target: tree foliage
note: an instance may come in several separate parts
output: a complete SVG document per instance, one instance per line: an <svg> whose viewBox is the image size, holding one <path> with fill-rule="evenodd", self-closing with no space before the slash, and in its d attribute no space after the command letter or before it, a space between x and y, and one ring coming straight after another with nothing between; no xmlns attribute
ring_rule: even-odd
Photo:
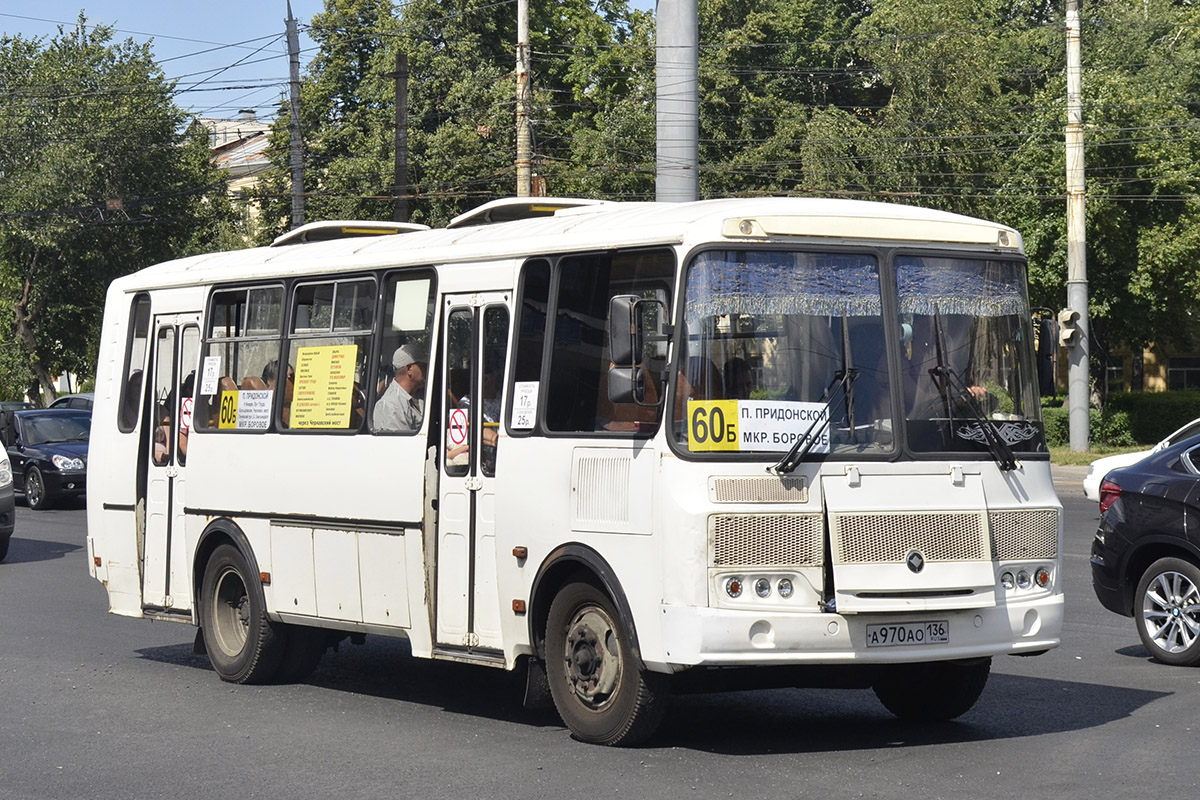
<svg viewBox="0 0 1200 800"><path fill-rule="evenodd" d="M81 16L78 26L49 38L0 38L0 260L0 296L7 311L0 327L0 390L11 396L39 387L50 400L54 397L53 377L66 370L85 378L93 375L105 291L111 279L158 261L206 248L230 218L222 177L210 166L207 136L184 133L184 115L172 102L172 87L154 61L149 46L113 42L111 28L86 26Z"/></svg>
<svg viewBox="0 0 1200 800"><path fill-rule="evenodd" d="M701 196L772 194L839 195L931 206L1008 222L1025 234L1034 304L1058 309L1065 299L1065 35L1062 3L1037 0L699 0ZM391 75L396 51L408 53L410 68L410 177L414 220L437 224L484 200L513 193L515 4L472 0L412 0L392 10L383 0L330 0L312 25L320 50L304 77L304 122L310 180L310 217L391 215L393 112ZM1197 91L1200 87L1200 8L1177 0L1092 0L1084 5L1083 56L1088 178L1088 267L1096 353L1115 343L1184 342L1192 332L1200 279L1200 202L1194 164L1200 163ZM652 199L654 192L654 20L620 0L531 3L536 166L550 193L621 199ZM275 161L286 164L285 118L276 134ZM287 173L268 192L283 196ZM281 229L287 214L271 217Z"/></svg>

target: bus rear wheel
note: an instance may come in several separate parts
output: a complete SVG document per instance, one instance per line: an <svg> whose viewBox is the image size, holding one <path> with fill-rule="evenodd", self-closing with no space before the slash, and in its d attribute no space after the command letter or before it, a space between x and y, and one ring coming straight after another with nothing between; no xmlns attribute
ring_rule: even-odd
<svg viewBox="0 0 1200 800"><path fill-rule="evenodd" d="M559 715L575 737L585 742L607 745L636 745L651 736L664 716L669 698L668 677L643 670L631 650L629 638L611 601L601 589L588 582L575 582L563 587L550 606L546 639L547 676L551 695Z"/></svg>
<svg viewBox="0 0 1200 800"><path fill-rule="evenodd" d="M222 680L237 683L262 683L273 679L280 665L286 645L284 630L268 619L262 594L246 557L238 548L230 544L222 544L212 552L205 569L201 592L201 621L205 646L214 669Z"/></svg>
<svg viewBox="0 0 1200 800"><path fill-rule="evenodd" d="M887 709L903 720L917 722L935 722L951 720L967 712L977 701L985 688L990 671L991 658L969 660L899 665L889 668L873 686L875 694Z"/></svg>

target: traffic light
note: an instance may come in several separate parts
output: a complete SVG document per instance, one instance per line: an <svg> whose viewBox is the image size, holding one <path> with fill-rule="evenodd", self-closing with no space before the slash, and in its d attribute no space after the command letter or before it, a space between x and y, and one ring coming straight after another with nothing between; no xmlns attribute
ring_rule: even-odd
<svg viewBox="0 0 1200 800"><path fill-rule="evenodd" d="M1059 342L1062 347L1072 347L1080 340L1081 332L1078 323L1080 316L1078 311L1071 309L1063 309L1058 313L1059 331Z"/></svg>

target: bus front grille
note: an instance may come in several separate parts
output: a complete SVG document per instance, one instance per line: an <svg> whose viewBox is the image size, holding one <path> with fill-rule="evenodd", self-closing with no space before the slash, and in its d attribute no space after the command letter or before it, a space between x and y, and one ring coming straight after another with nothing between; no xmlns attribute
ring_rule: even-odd
<svg viewBox="0 0 1200 800"><path fill-rule="evenodd" d="M711 565L718 567L789 567L818 566L823 563L823 517L819 514L717 514L709 517L709 538L711 545Z"/></svg>
<svg viewBox="0 0 1200 800"><path fill-rule="evenodd" d="M984 515L979 512L921 513L891 512L887 513L855 513L830 515L831 549L834 564L903 563L914 549L928 562L949 561L986 561L990 555L984 524Z"/></svg>
<svg viewBox="0 0 1200 800"><path fill-rule="evenodd" d="M992 544L992 556L994 560L1056 559L1058 552L1058 512L1052 509L1028 511L997 511L989 513Z"/></svg>

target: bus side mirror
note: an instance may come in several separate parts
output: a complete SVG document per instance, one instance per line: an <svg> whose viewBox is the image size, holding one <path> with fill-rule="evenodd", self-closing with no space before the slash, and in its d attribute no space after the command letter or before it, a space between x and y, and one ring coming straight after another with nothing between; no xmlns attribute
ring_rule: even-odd
<svg viewBox="0 0 1200 800"><path fill-rule="evenodd" d="M634 295L616 295L610 300L609 319L609 340L610 360L618 367L633 367L640 361L642 354L642 334L640 322L637 313L638 297Z"/></svg>
<svg viewBox="0 0 1200 800"><path fill-rule="evenodd" d="M609 369L608 384L609 401L613 403L632 403L643 404L645 399L645 371L639 365L630 368L614 367Z"/></svg>

